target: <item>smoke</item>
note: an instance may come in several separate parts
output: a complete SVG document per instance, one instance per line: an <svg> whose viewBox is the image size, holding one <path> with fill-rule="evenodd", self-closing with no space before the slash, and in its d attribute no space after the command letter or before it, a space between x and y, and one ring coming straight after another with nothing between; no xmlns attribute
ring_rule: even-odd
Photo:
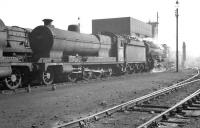
<svg viewBox="0 0 200 128"><path fill-rule="evenodd" d="M186 54L186 61L184 63L184 68L193 67L200 67L200 55L199 57L195 57L191 55ZM170 63L173 64L174 68L176 64L176 51L169 49L169 52L166 60L164 60ZM179 57L179 68L183 68L183 56L182 51L179 51L178 55L179 53L178 59Z"/></svg>
<svg viewBox="0 0 200 128"><path fill-rule="evenodd" d="M186 61L186 67L200 67L200 57L197 57L187 56Z"/></svg>

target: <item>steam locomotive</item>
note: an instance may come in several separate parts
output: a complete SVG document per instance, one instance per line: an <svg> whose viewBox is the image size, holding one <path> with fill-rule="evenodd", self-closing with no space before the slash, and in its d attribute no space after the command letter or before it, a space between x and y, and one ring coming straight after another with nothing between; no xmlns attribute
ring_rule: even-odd
<svg viewBox="0 0 200 128"><path fill-rule="evenodd" d="M4 25L2 21L0 23L0 44L1 48L0 55L0 77L2 82L10 89L15 89L27 83L37 80L44 84L48 85L61 80L77 81L79 79L90 79L110 76L114 74L118 75L126 73L140 72L149 71L154 68L154 60L162 60L158 57L162 54L157 48L153 47L151 42L143 41L124 35L119 35L109 32L102 32L99 34L93 35L78 33L78 27L74 25L70 26L68 31L59 29L54 27L51 19L44 19L44 25L38 26L32 30L18 27L16 26L9 27ZM76 29L69 29L74 28Z"/></svg>
<svg viewBox="0 0 200 128"><path fill-rule="evenodd" d="M30 47L28 36L29 32L30 34L31 29L28 29L16 26L6 26L2 20L0 18L0 79L1 85L5 85L10 89L14 89L20 86L22 81L22 78L24 74L21 74L21 71L25 71L24 67L25 68L29 67L29 69L31 69L31 65L27 58L31 57L32 51Z"/></svg>

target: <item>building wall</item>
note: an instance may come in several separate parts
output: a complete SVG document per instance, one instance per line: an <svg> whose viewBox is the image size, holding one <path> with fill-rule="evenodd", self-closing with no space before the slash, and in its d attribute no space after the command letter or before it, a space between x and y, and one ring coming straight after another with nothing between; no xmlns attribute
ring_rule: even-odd
<svg viewBox="0 0 200 128"><path fill-rule="evenodd" d="M130 34L130 18L128 17L124 17L126 18L119 18L105 19L101 19L93 20L92 23L92 33L95 34L99 33L100 32L110 32L118 34Z"/></svg>
<svg viewBox="0 0 200 128"><path fill-rule="evenodd" d="M104 31L111 32L116 34L125 35L134 35L144 37L144 36L148 37L152 37L152 26L136 19L129 17L123 17L121 18L102 19L97 19L92 21L92 33L95 34L99 33L100 32L106 32Z"/></svg>
<svg viewBox="0 0 200 128"><path fill-rule="evenodd" d="M152 37L152 26L136 19L132 18L130 18L131 23L130 24L130 28L131 32L130 30L130 35L132 35L136 34L138 36L139 35L141 37L145 37L143 36L148 37Z"/></svg>
<svg viewBox="0 0 200 128"><path fill-rule="evenodd" d="M152 27L152 36L156 41L158 38L158 23L156 22L149 22L148 25L149 23Z"/></svg>

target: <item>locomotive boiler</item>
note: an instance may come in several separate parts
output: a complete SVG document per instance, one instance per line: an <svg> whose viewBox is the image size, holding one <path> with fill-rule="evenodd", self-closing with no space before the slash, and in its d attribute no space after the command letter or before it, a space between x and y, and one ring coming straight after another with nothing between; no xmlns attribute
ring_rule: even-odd
<svg viewBox="0 0 200 128"><path fill-rule="evenodd" d="M101 45L99 41L96 36L93 35L83 34L76 32L71 31L67 31L56 28L52 25L51 24L52 20L48 19L46 19L42 21L44 21L44 25L36 27L31 33L30 36L30 46L33 51L34 55L34 56L37 60L41 58L54 58L54 59L58 58L62 58L66 55L71 55L76 56L74 55L85 56L98 56L98 53L100 49Z"/></svg>

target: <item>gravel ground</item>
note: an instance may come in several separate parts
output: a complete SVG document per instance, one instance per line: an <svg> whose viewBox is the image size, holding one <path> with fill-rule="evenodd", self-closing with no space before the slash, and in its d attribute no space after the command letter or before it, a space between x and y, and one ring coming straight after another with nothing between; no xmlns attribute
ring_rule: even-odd
<svg viewBox="0 0 200 128"><path fill-rule="evenodd" d="M39 128L47 128L52 126L59 121L63 121L67 122L87 115L110 107L121 103L138 97L156 90L170 85L186 78L195 73L190 70L185 70L178 73L173 72L157 73L143 73L110 78L105 81L95 80L97 81L83 82L79 82L75 84L68 84L60 86L59 85L55 91L51 91L51 87L41 87L34 89L33 88L31 93L27 93L23 92L15 94L0 94L0 128L32 128L30 127Z"/></svg>

